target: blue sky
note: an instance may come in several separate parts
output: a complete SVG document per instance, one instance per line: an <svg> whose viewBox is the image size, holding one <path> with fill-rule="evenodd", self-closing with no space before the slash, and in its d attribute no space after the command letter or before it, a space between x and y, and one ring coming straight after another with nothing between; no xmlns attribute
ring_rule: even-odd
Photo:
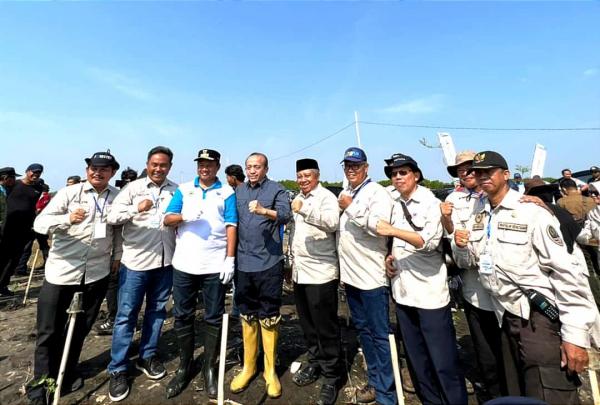
<svg viewBox="0 0 600 405"><path fill-rule="evenodd" d="M342 180L340 161L346 147L356 145L353 126L303 152L286 156L352 123L357 110L362 121L402 124L516 128L600 127L600 2L483 2L358 2L218 2L98 2L0 3L0 166L13 165L21 174L29 162L40 162L46 166L45 179L56 189L69 174L83 174L83 158L109 147L122 165L142 170L148 149L162 143L175 151L174 181L188 180L195 174L194 158L199 148L215 148L223 154L223 163L241 163L251 151L262 151L271 158L270 178L295 178L295 159L310 157L320 160L323 180ZM574 132L537 132L449 130L458 149L499 150L512 165L530 165L536 142L549 148L545 175L556 175L566 165L576 170L600 163L598 143L599 130ZM427 149L418 143L423 137L434 145L438 130L360 124L362 143L369 157L372 177L383 179L382 160L397 151L411 155L420 163L426 178L448 180L439 149Z"/></svg>

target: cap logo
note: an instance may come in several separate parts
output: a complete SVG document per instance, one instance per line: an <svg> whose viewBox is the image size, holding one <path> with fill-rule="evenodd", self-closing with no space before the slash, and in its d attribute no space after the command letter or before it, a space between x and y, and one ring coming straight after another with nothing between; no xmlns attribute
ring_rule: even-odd
<svg viewBox="0 0 600 405"><path fill-rule="evenodd" d="M346 151L345 158L351 157L360 158L360 155L358 151L352 150Z"/></svg>
<svg viewBox="0 0 600 405"><path fill-rule="evenodd" d="M101 154L97 154L95 157L99 159L104 159L111 160L114 158L110 155Z"/></svg>
<svg viewBox="0 0 600 405"><path fill-rule="evenodd" d="M479 163L485 160L485 153L479 153L475 155L473 159L474 163Z"/></svg>
<svg viewBox="0 0 600 405"><path fill-rule="evenodd" d="M202 158L206 159L210 159L210 156L207 149L203 149L199 157Z"/></svg>

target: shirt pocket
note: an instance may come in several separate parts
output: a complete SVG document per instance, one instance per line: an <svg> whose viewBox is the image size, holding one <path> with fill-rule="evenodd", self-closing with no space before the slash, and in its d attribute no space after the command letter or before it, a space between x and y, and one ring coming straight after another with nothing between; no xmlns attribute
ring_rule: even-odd
<svg viewBox="0 0 600 405"><path fill-rule="evenodd" d="M497 230L497 244L494 256L497 265L509 267L522 268L527 265L531 252L529 248L529 244L530 236L528 232L524 232L509 230Z"/></svg>

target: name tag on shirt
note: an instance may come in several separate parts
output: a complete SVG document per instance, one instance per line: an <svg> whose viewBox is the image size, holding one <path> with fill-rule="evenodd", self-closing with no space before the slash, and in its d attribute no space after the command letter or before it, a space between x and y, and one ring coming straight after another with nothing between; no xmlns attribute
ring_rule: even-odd
<svg viewBox="0 0 600 405"><path fill-rule="evenodd" d="M99 222L94 224L94 239L101 239L106 238L107 230L107 224L102 222Z"/></svg>
<svg viewBox="0 0 600 405"><path fill-rule="evenodd" d="M480 270L479 268L479 273L486 275L490 275L494 273L494 265L492 255L487 253L482 253L479 259Z"/></svg>

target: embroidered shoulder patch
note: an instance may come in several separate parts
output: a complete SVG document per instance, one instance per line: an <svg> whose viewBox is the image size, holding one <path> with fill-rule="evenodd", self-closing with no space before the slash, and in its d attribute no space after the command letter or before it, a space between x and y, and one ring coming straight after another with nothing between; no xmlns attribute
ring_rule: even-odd
<svg viewBox="0 0 600 405"><path fill-rule="evenodd" d="M520 232L527 232L528 226L527 224L511 223L503 222L499 222L498 225L498 229L504 230L508 230Z"/></svg>
<svg viewBox="0 0 600 405"><path fill-rule="evenodd" d="M562 239L555 228L551 225L548 225L547 230L546 230L548 235L553 242L560 246L564 246L564 243Z"/></svg>

